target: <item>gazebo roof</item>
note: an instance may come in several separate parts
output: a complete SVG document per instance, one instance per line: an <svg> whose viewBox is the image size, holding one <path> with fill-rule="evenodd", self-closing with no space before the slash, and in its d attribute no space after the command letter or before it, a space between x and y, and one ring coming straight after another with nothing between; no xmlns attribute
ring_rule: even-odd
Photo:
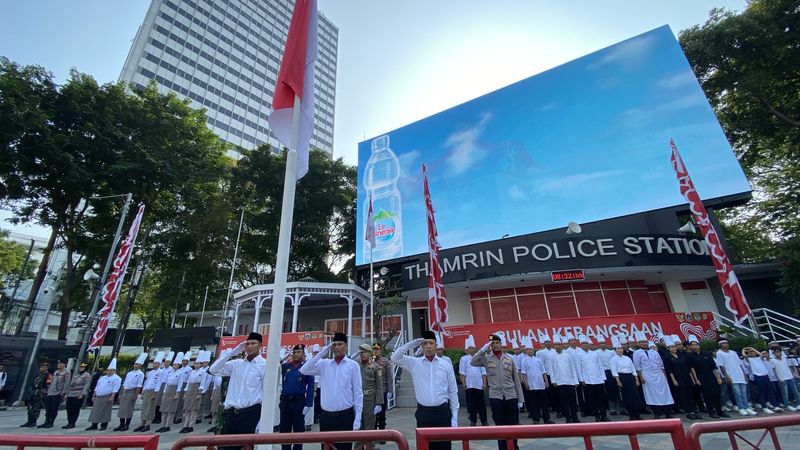
<svg viewBox="0 0 800 450"><path fill-rule="evenodd" d="M329 283L316 281L312 278L308 277L297 281L287 283L286 288L286 300L295 300L310 299L316 296L323 296L327 297L336 296L346 298L350 297L361 302L368 302L370 297L368 292L356 285L345 283ZM249 301L257 301L272 297L274 289L274 284L258 284L234 293L234 304L237 306Z"/></svg>

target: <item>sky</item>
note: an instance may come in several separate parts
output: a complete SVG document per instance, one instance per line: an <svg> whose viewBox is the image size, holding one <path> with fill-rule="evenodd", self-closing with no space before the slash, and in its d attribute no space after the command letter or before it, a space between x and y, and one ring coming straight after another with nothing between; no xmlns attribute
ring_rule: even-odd
<svg viewBox="0 0 800 450"><path fill-rule="evenodd" d="M568 2L514 0L492 3L475 0L401 0L319 0L319 10L339 28L339 38L334 143L334 156L356 165L358 142L418 120L651 29L668 23L674 32L705 22L711 9L719 6L741 11L746 0L645 0L633 2L624 0L579 0ZM43 65L63 82L73 67L103 82L117 81L134 36L149 6L149 0L30 0L26 1L0 0L4 20L0 32L0 54L20 63ZM21 229L4 222L9 214L0 212L0 227L46 236L45 229Z"/></svg>
<svg viewBox="0 0 800 450"><path fill-rule="evenodd" d="M701 197L707 200L750 191L749 184L670 27L662 26L404 127L359 144L359 236L365 235L370 195L376 220L376 245L372 255L375 262L427 252L427 226L421 167L425 163L441 246L449 248L563 227L572 221L581 224L685 203L670 163L669 139L674 138ZM357 239L357 264L369 263L370 248L363 239Z"/></svg>

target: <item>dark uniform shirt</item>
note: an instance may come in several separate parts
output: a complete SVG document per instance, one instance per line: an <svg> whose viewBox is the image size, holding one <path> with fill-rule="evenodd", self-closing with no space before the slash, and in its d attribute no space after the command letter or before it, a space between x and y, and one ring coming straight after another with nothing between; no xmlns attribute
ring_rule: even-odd
<svg viewBox="0 0 800 450"><path fill-rule="evenodd" d="M282 395L287 396L304 396L305 400L305 406L313 406L314 392L314 376L310 375L303 375L299 370L303 362L294 363L290 362L281 365L282 383Z"/></svg>
<svg viewBox="0 0 800 450"><path fill-rule="evenodd" d="M672 356L670 353L664 360L665 369L668 375L672 375L678 383L679 387L689 387L693 386L693 382L691 378L687 361L685 355L679 354ZM670 385L672 381L670 377Z"/></svg>
<svg viewBox="0 0 800 450"><path fill-rule="evenodd" d="M702 391L706 393L719 395L720 391L720 387L715 376L714 371L717 367L715 360L709 352L701 351L697 353L693 352L689 352L687 356L689 368L694 368L697 377L701 384Z"/></svg>

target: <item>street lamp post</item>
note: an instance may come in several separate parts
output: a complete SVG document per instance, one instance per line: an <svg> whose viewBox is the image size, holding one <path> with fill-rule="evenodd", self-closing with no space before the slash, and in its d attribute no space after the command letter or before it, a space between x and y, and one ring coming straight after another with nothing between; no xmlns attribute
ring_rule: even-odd
<svg viewBox="0 0 800 450"><path fill-rule="evenodd" d="M132 193L124 194L126 199L118 225L115 236L106 261L103 273L100 279L100 288L95 296L93 304L88 316L86 327L77 359L78 366L84 360L86 353L90 337L91 337L98 322L96 315L102 294L102 287L106 281L113 261L115 252L121 236L123 226L127 213L132 202ZM90 199L99 199L120 197L124 195L110 195L112 196L90 197Z"/></svg>

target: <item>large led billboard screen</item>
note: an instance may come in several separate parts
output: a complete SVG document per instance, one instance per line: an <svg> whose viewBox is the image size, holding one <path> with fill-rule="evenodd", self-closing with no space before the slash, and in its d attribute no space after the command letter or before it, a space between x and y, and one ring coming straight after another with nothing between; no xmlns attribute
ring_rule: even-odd
<svg viewBox="0 0 800 450"><path fill-rule="evenodd" d="M382 261L427 252L427 229L421 166L426 163L441 247L449 248L567 226L567 222L583 223L684 204L670 162L669 139L673 137L704 201L749 192L751 188L679 45L668 26L663 26L511 85L419 121L360 143L358 153L357 265L370 262L370 245L365 239L369 202L372 197L376 244L372 261Z"/></svg>

